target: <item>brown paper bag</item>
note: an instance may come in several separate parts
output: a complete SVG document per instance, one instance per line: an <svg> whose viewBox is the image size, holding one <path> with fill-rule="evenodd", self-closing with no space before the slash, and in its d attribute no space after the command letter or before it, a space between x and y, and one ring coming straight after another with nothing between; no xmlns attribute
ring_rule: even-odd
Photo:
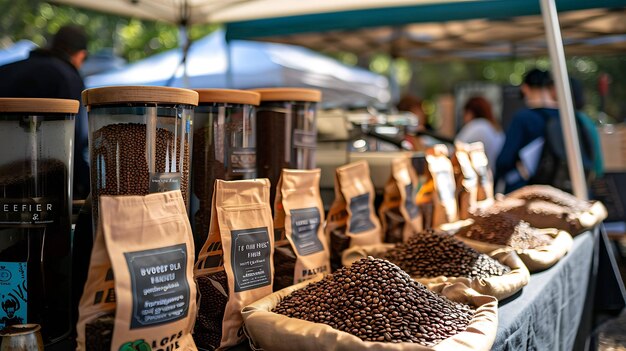
<svg viewBox="0 0 626 351"><path fill-rule="evenodd" d="M379 216L381 220L382 230L384 234L384 241L392 243L405 241L416 232L422 230L422 217L415 199L416 195L415 191L419 189L419 183L417 175L412 166L409 158L397 158L392 161L392 173L388 181L385 186L384 196L383 201L379 209Z"/></svg>
<svg viewBox="0 0 626 351"><path fill-rule="evenodd" d="M207 349L225 349L238 344L244 340L240 310L246 305L271 293L273 281L273 249L274 243L273 226L269 201L269 180L265 179L233 181L215 180L210 228L207 240L200 253L194 269L194 274L201 295L198 316L194 332L194 338L199 347Z"/></svg>
<svg viewBox="0 0 626 351"><path fill-rule="evenodd" d="M488 159L484 150L484 144L481 142L474 142L469 145L469 154L474 169L478 176L478 183L477 206L480 208L488 207L494 200L494 182L492 172L488 163Z"/></svg>
<svg viewBox="0 0 626 351"><path fill-rule="evenodd" d="M109 349L114 350L196 350L191 334L196 315L196 287L192 273L194 257L193 237L180 190L143 196L100 196L100 212L98 228L91 258L89 274L79 306L79 319L77 327L77 350ZM115 313L113 325L98 319ZM113 326L112 331L106 329Z"/></svg>
<svg viewBox="0 0 626 351"><path fill-rule="evenodd" d="M453 164L454 163L458 164L457 191L457 198L459 210L459 219L465 219L469 218L471 212L476 208L478 200L478 176L473 167L469 152L469 145L461 142L456 142L455 145L456 150Z"/></svg>
<svg viewBox="0 0 626 351"><path fill-rule="evenodd" d="M374 206L375 191L370 176L369 167L366 161L359 161L337 168L335 179L335 199L329 211L325 230L325 234L330 244L332 270L337 270L341 265L341 255L344 250L353 245L366 245L378 243L382 241L381 225L375 213Z"/></svg>
<svg viewBox="0 0 626 351"><path fill-rule="evenodd" d="M431 227L437 227L444 223L454 222L458 220L458 207L456 199L456 188L452 164L448 156L448 150L446 146L442 144L438 144L428 150L426 154L426 158L431 175L434 182L433 207L434 205L433 218Z"/></svg>
<svg viewBox="0 0 626 351"><path fill-rule="evenodd" d="M363 341L358 337L323 324L292 318L271 312L277 304L294 291L304 288L308 284L322 280L321 276L314 279L286 288L245 307L242 311L247 333L253 343L257 346L256 350L277 351L310 351L329 350L342 351L365 350L406 351L442 351L446 350L467 351L490 350L496 336L497 326L497 300L491 296L482 295L462 284L445 285L441 284L433 288L433 291L451 300L477 306L476 312L466 330L447 339L432 347L428 347L413 343L390 343Z"/></svg>
<svg viewBox="0 0 626 351"><path fill-rule="evenodd" d="M274 256L275 277L274 282L274 290L276 291L311 278L318 274L330 274L330 251L323 230L324 212L319 189L320 170L293 170L283 169L277 186L274 210L275 245Z"/></svg>
<svg viewBox="0 0 626 351"><path fill-rule="evenodd" d="M501 276L495 276L484 278L450 277L442 276L427 278L423 277L413 276L411 278L425 285L431 290L435 290L440 289L440 284L447 285L461 283L481 294L493 296L500 301L513 295L526 286L530 278L530 274L527 268L517 254L510 250L499 249L487 254L501 263L511 268L511 271ZM395 246L391 244L379 244L381 245L359 246L350 248L344 252L342 261L344 266L350 266L352 263L368 256L383 258L388 251Z"/></svg>

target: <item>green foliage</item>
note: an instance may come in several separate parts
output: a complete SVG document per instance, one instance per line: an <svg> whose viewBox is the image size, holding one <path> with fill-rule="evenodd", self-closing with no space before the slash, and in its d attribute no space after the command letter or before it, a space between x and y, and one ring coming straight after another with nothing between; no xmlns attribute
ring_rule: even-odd
<svg viewBox="0 0 626 351"><path fill-rule="evenodd" d="M90 37L89 52L96 52L104 48L114 48L116 53L130 61L135 61L162 51L177 47L179 43L179 29L174 25L167 23L126 18L83 9L81 8L52 4L38 0L0 0L0 48L21 39L28 39L41 46L45 46L48 39L62 26L66 24L75 24L83 26ZM200 38L216 29L218 25L196 25L189 28L189 35L192 40Z"/></svg>

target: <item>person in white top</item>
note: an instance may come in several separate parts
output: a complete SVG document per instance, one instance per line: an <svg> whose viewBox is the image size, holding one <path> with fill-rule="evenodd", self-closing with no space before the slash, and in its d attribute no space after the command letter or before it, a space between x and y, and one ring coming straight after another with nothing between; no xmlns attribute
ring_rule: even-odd
<svg viewBox="0 0 626 351"><path fill-rule="evenodd" d="M464 107L464 125L456 137L456 140L466 143L478 142L479 141L483 143L491 170L494 171L496 160L504 143L505 137L500 126L493 116L491 105L484 97L472 97L466 103Z"/></svg>

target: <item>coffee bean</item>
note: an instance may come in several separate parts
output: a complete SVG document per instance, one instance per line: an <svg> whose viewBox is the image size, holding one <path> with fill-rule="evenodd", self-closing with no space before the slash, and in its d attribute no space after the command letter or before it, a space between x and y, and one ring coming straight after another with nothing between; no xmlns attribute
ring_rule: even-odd
<svg viewBox="0 0 626 351"><path fill-rule="evenodd" d="M91 150L91 167L92 195L95 199L102 195L145 195L150 193L150 177L146 151L146 125L135 123L109 124L92 133ZM189 147L186 137L184 143L182 166L180 162L180 139L173 132L159 127L156 132L154 156L155 162L154 172L161 173L177 172L181 174L180 187L183 199L187 199L187 194L189 175ZM98 201L93 201L94 218L98 216Z"/></svg>
<svg viewBox="0 0 626 351"><path fill-rule="evenodd" d="M514 215L502 212L487 215L483 214L472 216L474 223L459 230L456 235L470 239L493 244L507 246L517 249L533 249L539 247L548 245L552 242L552 238L548 235L542 233L525 221Z"/></svg>
<svg viewBox="0 0 626 351"><path fill-rule="evenodd" d="M441 276L453 277L484 278L492 276L500 276L510 272L510 268L484 254L479 253L459 240L447 234L429 229L415 235L406 243L398 244L386 253L384 258L396 264L412 276L430 278Z"/></svg>
<svg viewBox="0 0 626 351"><path fill-rule="evenodd" d="M200 294L200 299L198 313L194 329L193 337L196 344L199 348L214 350L219 347L222 335L222 324L224 316L224 312L229 298L226 296L213 285L215 283L220 285L224 291L228 293L228 283L225 271L221 271L213 274L196 277L196 281Z"/></svg>
<svg viewBox="0 0 626 351"><path fill-rule="evenodd" d="M99 317L85 324L85 346L86 350L101 351L110 351L111 347L114 326L115 318L114 314L108 314Z"/></svg>
<svg viewBox="0 0 626 351"><path fill-rule="evenodd" d="M430 291L423 285L411 279L409 275L389 261L369 257L356 262L350 267L344 267L320 280L294 292L285 298L274 308L273 312L295 318L327 324L331 327L354 335L365 341L382 341L394 343L402 342L417 343L426 346L432 346L466 329L475 312L470 306L451 301ZM448 326L438 315L445 315L443 309L454 312L458 318L451 319ZM352 309L331 302L335 299L349 301L358 308ZM373 304L373 295L378 293L380 304ZM359 297L360 291L372 294ZM330 316L333 318L319 318L322 316ZM325 306L319 310L315 307Z"/></svg>

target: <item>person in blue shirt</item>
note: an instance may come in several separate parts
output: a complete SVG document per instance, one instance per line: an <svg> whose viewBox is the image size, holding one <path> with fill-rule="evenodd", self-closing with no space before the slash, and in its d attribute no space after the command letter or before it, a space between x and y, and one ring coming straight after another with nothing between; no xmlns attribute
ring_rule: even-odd
<svg viewBox="0 0 626 351"><path fill-rule="evenodd" d="M505 142L496 161L496 170L495 174L496 180L505 180L505 194L528 184L530 176L521 164L520 159L520 151L536 139L544 136L546 121L546 116L559 116L557 105L551 92L553 82L549 72L537 69L533 69L526 74L520 88L525 100L526 108L516 112L505 134Z"/></svg>

